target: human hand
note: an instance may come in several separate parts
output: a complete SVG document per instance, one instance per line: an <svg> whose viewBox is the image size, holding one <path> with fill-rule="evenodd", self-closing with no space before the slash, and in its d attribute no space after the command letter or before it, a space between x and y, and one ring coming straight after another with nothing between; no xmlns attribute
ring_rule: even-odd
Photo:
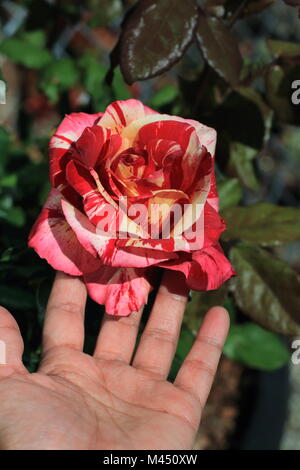
<svg viewBox="0 0 300 470"><path fill-rule="evenodd" d="M181 368L173 385L166 380L176 348L188 293L177 272L165 272L153 309L137 349L133 356L139 324L142 312L133 313L128 317L115 318L105 315L93 356L83 353L84 331L83 323L86 297L86 290L80 279L57 273L48 304L44 324L42 360L37 373L29 374L22 362L23 344L19 329L14 319L6 309L0 307L0 340L5 341L7 352L7 365L0 365L0 449L106 449L191 449L200 422L201 412L208 396L228 329L229 321L227 311L221 307L214 307L207 314L192 348Z"/></svg>

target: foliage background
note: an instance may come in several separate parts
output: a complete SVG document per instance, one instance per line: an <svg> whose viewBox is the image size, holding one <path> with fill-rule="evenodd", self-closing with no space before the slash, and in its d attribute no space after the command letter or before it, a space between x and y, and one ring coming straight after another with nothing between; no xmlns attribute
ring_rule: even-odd
<svg viewBox="0 0 300 470"><path fill-rule="evenodd" d="M288 342L280 335L298 335L300 331L300 265L298 255L300 236L300 133L300 107L291 103L292 81L300 78L300 34L297 1L249 0L162 1L148 0L133 1L109 0L95 1L26 0L1 2L0 66L7 88L6 104L0 106L0 303L13 311L20 325L25 341L25 363L33 371L39 359L41 330L45 307L54 275L52 269L31 250L27 248L27 235L49 191L47 149L49 137L66 112L100 112L113 100L134 97L162 112L196 119L218 130L216 167L222 214L229 228L222 237L222 244L239 275L218 290L208 293L192 293L170 377L172 379L191 345L203 314L210 305L223 304L229 309L232 323L224 354L253 368L272 370L282 366L289 360ZM91 352L103 312L99 306L89 300L86 321L86 350ZM143 316L146 320L150 306Z"/></svg>

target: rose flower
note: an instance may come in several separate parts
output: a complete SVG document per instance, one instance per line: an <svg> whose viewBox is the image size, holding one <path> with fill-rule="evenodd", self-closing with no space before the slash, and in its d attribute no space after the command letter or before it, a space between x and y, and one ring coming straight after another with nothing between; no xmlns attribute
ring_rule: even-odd
<svg viewBox="0 0 300 470"><path fill-rule="evenodd" d="M146 303L153 276L157 267L183 272L188 288L199 291L216 289L235 273L218 244L219 236L226 226L218 213L218 199L214 172L215 130L195 121L158 113L145 106L139 100L131 99L126 101L117 101L108 106L104 113L94 114L76 113L66 116L50 140L50 173L52 190L29 236L29 245L54 268L73 276L82 276L92 299L104 305L108 314L124 316L138 310Z"/></svg>

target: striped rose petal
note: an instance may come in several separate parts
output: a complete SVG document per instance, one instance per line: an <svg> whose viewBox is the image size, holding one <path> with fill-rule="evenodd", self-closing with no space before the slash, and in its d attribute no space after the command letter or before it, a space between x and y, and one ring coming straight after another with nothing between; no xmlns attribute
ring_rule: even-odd
<svg viewBox="0 0 300 470"><path fill-rule="evenodd" d="M219 202L214 171L214 158L216 143L216 131L194 120L158 113L134 99L125 101L117 101L109 105L104 112L95 114L75 113L65 117L50 141L50 177L52 190L29 236L29 245L54 268L70 274L83 276L91 297L97 302L105 305L108 314L120 316L129 315L131 311L139 310L146 302L151 286L150 279L156 266L185 273L187 287L197 290L207 290L216 289L235 273L219 245L220 236L226 225L218 213Z"/></svg>

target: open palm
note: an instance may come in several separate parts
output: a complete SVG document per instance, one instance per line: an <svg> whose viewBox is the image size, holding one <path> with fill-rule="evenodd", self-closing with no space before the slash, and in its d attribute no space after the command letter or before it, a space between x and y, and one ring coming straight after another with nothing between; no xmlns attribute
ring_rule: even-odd
<svg viewBox="0 0 300 470"><path fill-rule="evenodd" d="M7 356L6 365L0 365L0 449L191 449L199 425L202 409L206 401L228 329L228 314L222 307L215 307L208 312L194 345L179 372L173 385L166 380L176 348L187 296L182 280L177 273L168 272L164 277L152 311L138 347L134 354L141 313L137 312L128 317L118 318L105 316L99 335L93 357L82 352L84 339L84 314L86 298L86 290L81 280L58 272L47 307L43 336L43 354L38 373L29 374L22 362L23 343L17 324L11 315L4 309L0 309L0 339L6 344Z"/></svg>

